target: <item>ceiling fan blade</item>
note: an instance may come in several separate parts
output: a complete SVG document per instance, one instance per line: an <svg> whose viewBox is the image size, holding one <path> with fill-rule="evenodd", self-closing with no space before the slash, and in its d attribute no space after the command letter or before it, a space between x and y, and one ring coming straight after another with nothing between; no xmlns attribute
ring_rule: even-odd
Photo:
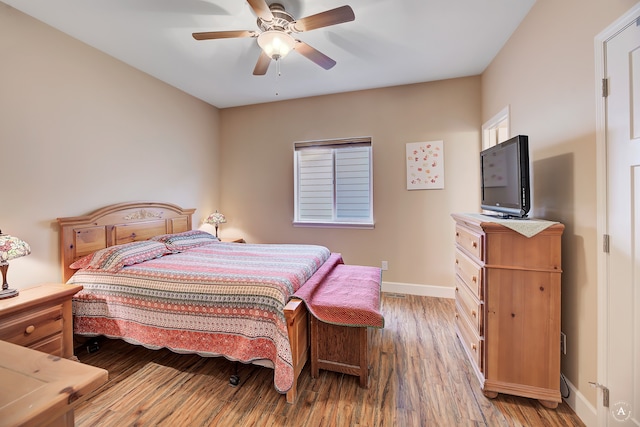
<svg viewBox="0 0 640 427"><path fill-rule="evenodd" d="M302 32L338 24L346 22L353 21L355 18L354 12L350 6L344 6L333 9L313 15L294 21L291 26L291 29L296 32Z"/></svg>
<svg viewBox="0 0 640 427"><path fill-rule="evenodd" d="M309 45L299 40L296 40L295 51L296 51L307 58L312 61L326 70L330 69L336 65L336 61L327 56Z"/></svg>
<svg viewBox="0 0 640 427"><path fill-rule="evenodd" d="M255 67L253 73L253 75L265 75L271 62L271 58L266 54L262 51L258 59Z"/></svg>
<svg viewBox="0 0 640 427"><path fill-rule="evenodd" d="M199 40L219 39L228 38L258 37L256 31L240 30L237 31L227 31L205 32L193 33L192 35L194 39Z"/></svg>
<svg viewBox="0 0 640 427"><path fill-rule="evenodd" d="M247 0L247 1L253 10L256 15L261 19L268 22L273 20L274 17L268 5L265 0Z"/></svg>

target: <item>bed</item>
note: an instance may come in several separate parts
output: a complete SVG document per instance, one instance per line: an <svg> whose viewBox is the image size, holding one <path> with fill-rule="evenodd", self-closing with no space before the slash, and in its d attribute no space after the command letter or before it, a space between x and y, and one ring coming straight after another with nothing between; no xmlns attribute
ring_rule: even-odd
<svg viewBox="0 0 640 427"><path fill-rule="evenodd" d="M85 216L58 218L64 282L84 285L84 290L74 296L74 334L117 338L152 349L167 348L180 353L193 353L205 356L223 356L231 360L268 366L274 369L274 386L291 404L296 400L298 378L309 356L308 312L305 304L291 296L310 279L318 280L335 264L343 262L338 254L331 254L327 248L314 245L262 245L221 242L208 233L192 229L193 209L185 209L173 204L153 202L135 202L108 206Z"/></svg>

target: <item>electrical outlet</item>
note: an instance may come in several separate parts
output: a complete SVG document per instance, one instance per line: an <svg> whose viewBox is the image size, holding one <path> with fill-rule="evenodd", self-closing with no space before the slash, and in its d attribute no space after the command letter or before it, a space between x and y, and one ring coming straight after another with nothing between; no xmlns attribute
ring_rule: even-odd
<svg viewBox="0 0 640 427"><path fill-rule="evenodd" d="M388 270L388 261L382 261L381 264L381 269L384 271Z"/></svg>
<svg viewBox="0 0 640 427"><path fill-rule="evenodd" d="M567 353L567 349L566 334L562 332L560 334L560 342L561 350L562 354L566 355Z"/></svg>

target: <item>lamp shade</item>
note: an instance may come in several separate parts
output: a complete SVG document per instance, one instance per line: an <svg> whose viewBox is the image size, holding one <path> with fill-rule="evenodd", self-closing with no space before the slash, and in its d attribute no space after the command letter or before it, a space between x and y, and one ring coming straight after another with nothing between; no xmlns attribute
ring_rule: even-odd
<svg viewBox="0 0 640 427"><path fill-rule="evenodd" d="M266 55L275 60L283 58L295 47L295 39L290 35L282 31L272 30L262 32L257 39L258 44L262 49Z"/></svg>
<svg viewBox="0 0 640 427"><path fill-rule="evenodd" d="M217 211L213 213L208 216L204 222L209 224L216 225L216 226L222 223L226 223L226 219L224 215L216 210Z"/></svg>
<svg viewBox="0 0 640 427"><path fill-rule="evenodd" d="M216 210L215 212L211 214L205 219L204 223L211 224L215 226L215 236L218 237L218 230L219 224L226 223L226 219L224 215Z"/></svg>
<svg viewBox="0 0 640 427"><path fill-rule="evenodd" d="M30 254L31 252L30 246L25 242L19 238L8 235L2 234L0 231L0 262L4 262Z"/></svg>
<svg viewBox="0 0 640 427"><path fill-rule="evenodd" d="M7 274L9 265L8 261L17 258L30 254L31 250L29 245L19 238L3 234L0 230L0 271L2 275L2 289L0 292L0 299L10 298L18 295L18 291L14 289L10 289L7 280Z"/></svg>

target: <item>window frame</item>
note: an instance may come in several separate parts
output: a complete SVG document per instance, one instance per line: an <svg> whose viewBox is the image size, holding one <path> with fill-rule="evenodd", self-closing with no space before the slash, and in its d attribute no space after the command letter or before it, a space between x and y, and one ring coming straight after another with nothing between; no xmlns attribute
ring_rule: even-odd
<svg viewBox="0 0 640 427"><path fill-rule="evenodd" d="M356 138L348 138L294 142L294 213L293 226L298 227L352 228L374 228L373 203L373 148L371 137L358 137ZM303 150L312 150L315 148L323 150L332 149L332 220L326 220L318 219L310 220L300 219L300 169L298 153ZM368 147L368 184L369 212L368 217L361 220L354 218L343 220L338 219L336 213L338 209L336 175L337 177L336 164L336 157L335 150L337 150L355 147Z"/></svg>
<svg viewBox="0 0 640 427"><path fill-rule="evenodd" d="M482 125L482 150L489 148L509 139L510 133L510 106L508 105Z"/></svg>

